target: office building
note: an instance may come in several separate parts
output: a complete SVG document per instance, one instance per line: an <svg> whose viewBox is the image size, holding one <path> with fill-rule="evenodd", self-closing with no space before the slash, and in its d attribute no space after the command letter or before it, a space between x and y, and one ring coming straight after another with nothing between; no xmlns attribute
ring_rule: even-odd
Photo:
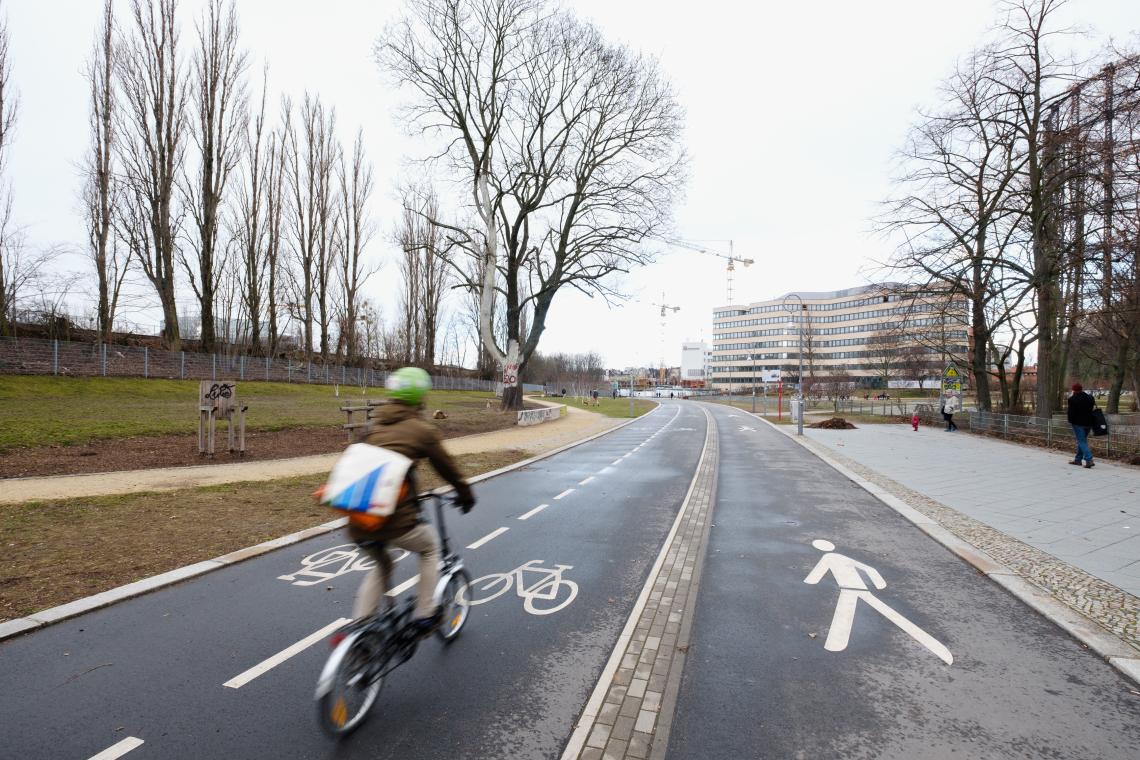
<svg viewBox="0 0 1140 760"><path fill-rule="evenodd" d="M856 387L889 387L893 381L920 380L926 388L950 361L966 364L971 349L965 300L921 294L891 282L828 292L799 292L746 305L715 308L710 386L723 392L742 391L760 383L798 383L800 332L803 328L803 371L808 385L818 385L807 392L833 392Z"/></svg>

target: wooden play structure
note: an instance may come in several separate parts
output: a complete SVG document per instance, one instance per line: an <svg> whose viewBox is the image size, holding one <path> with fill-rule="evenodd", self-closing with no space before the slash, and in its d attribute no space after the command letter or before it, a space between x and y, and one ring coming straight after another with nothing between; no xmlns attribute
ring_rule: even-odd
<svg viewBox="0 0 1140 760"><path fill-rule="evenodd" d="M219 417L227 421L227 440L229 453L245 454L245 413L248 407L239 401L236 394L236 383L232 381L201 381L199 391L199 422L198 439L200 455L213 456L215 452L216 424Z"/></svg>

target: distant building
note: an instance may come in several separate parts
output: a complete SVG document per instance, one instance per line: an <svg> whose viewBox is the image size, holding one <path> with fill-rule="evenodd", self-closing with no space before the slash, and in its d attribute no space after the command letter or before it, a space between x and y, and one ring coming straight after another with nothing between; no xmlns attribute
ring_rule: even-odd
<svg viewBox="0 0 1140 760"><path fill-rule="evenodd" d="M964 362L971 351L965 300L909 293L900 285L885 283L829 292L797 292L802 304L786 296L742 306L728 306L715 308L710 386L725 391L750 389L754 383L799 382L799 331L802 323L804 338L803 362L805 381L840 386L854 385L885 387L892 381L937 378L952 357Z"/></svg>
<svg viewBox="0 0 1140 760"><path fill-rule="evenodd" d="M709 370L711 365L712 353L705 341L682 342L680 373L680 384L685 387L702 388L707 386Z"/></svg>

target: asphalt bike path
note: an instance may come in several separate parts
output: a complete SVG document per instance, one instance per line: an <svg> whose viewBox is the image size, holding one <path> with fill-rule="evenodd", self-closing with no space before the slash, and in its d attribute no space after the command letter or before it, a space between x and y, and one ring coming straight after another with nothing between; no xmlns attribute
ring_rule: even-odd
<svg viewBox="0 0 1140 760"><path fill-rule="evenodd" d="M748 415L717 406L721 470L691 640L666 754L670 759L697 758L1140 758L1140 698L1134 684L1056 627L797 444Z"/></svg>
<svg viewBox="0 0 1140 760"><path fill-rule="evenodd" d="M468 516L449 509L446 516L453 544L477 582L470 619L460 637L446 650L435 638L422 643L415 657L389 677L369 720L346 742L332 743L317 728L313 696L316 678L329 652L327 633L348 616L366 561L338 531L1 643L0 758L182 758L223 757L337 758L527 758L558 757L615 643L691 482L705 436L705 417L697 405L665 401L655 412L598 439L475 486L479 504ZM416 570L413 558L398 561L394 583L406 596Z"/></svg>

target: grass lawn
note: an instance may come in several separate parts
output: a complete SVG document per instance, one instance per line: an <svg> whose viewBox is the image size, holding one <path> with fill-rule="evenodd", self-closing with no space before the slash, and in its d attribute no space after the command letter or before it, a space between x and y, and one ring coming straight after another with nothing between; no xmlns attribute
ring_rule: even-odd
<svg viewBox="0 0 1140 760"><path fill-rule="evenodd" d="M610 397L600 397L597 406L590 405L571 397L560 400L571 406L602 414L609 417L620 418L630 418L630 403L628 398L622 398L614 399ZM656 402L648 399L634 398L634 417L639 417L657 406Z"/></svg>
<svg viewBox="0 0 1140 760"><path fill-rule="evenodd" d="M198 381L122 378L80 378L0 375L0 452L15 447L82 444L92 440L168 434L194 434L197 430ZM332 386L258 382L238 382L238 397L248 405L247 428L253 430L275 430L336 425L346 420L339 407L349 401L362 399L357 386L340 386L340 398L336 397ZM455 434L477 431L463 431L465 418L487 417L486 402L497 414L498 402L492 393L467 391L432 391L427 400L429 410L442 409L459 429ZM383 389L369 389L367 397L382 398Z"/></svg>
<svg viewBox="0 0 1140 760"><path fill-rule="evenodd" d="M142 493L0 506L0 541L6 549L0 557L0 621L19 617L173 569L208 559L335 519L337 512L314 504L310 494L325 480L319 475L275 481L242 483L158 493ZM529 455L516 449L478 453L457 457L460 468L468 477L520 461ZM428 490L442 483L428 465L418 469L421 489Z"/></svg>

